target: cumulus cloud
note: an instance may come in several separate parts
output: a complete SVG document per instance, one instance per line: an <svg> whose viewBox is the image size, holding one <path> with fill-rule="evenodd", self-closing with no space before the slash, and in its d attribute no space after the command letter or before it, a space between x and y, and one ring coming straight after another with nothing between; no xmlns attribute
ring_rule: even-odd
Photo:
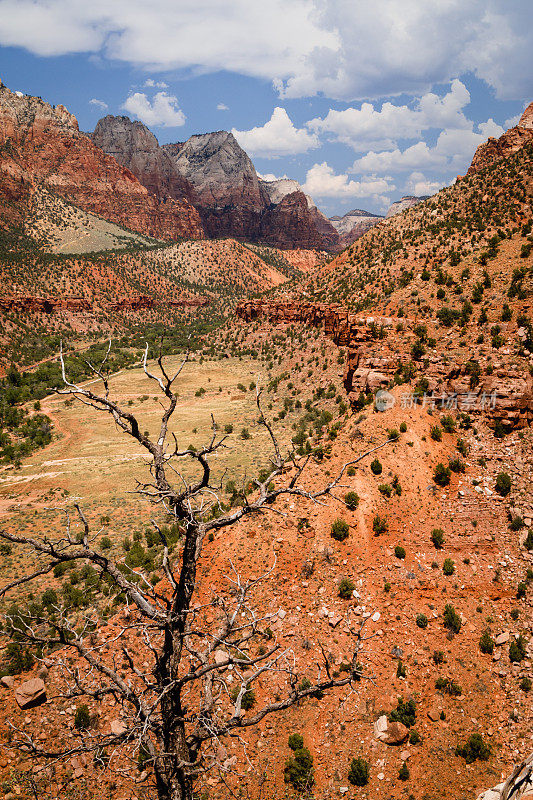
<svg viewBox="0 0 533 800"><path fill-rule="evenodd" d="M222 4L217 0L203 0L199 10L197 0L153 0L149 5L143 0L94 0L89 4L82 0L0 0L0 43L23 47L36 54L47 56L86 52L100 55L154 71L185 69L206 72L223 70L274 81L282 96L299 97L320 94L347 101L406 93L416 95L469 71L492 86L498 98L515 99L526 97L530 90L530 57L533 49L530 0L434 0L431 4L413 0L373 0L372 4L351 0L270 0L269 4L237 0Z"/></svg>
<svg viewBox="0 0 533 800"><path fill-rule="evenodd" d="M335 174L334 169L325 162L315 164L307 173L306 180L302 187L303 191L308 194L316 197L353 198L373 198L380 202L386 201L383 193L392 191L396 188L387 178L364 177L361 181L351 180L347 174Z"/></svg>
<svg viewBox="0 0 533 800"><path fill-rule="evenodd" d="M89 104L97 107L102 110L104 110L108 109L108 104L103 101L96 98L92 98L89 102Z"/></svg>
<svg viewBox="0 0 533 800"><path fill-rule="evenodd" d="M470 128L450 129L441 131L434 146L429 146L426 142L421 141L403 150L396 148L392 150L380 152L371 151L354 162L352 171L357 172L370 173L408 171L424 169L443 170L450 172L464 171L470 162L476 148L490 136L499 137L505 130L491 119L478 125L478 132L474 132L472 122Z"/></svg>
<svg viewBox="0 0 533 800"><path fill-rule="evenodd" d="M423 131L435 128L467 128L472 125L465 116L462 110L470 101L470 93L460 80L454 78L449 92L441 98L433 93L427 93L417 100L413 108L406 105L396 105L386 101L378 111L371 103L363 103L360 109L350 108L340 111L330 110L326 117L310 120L307 124L310 129L318 133L324 133L333 139L351 146L356 150L367 151L369 147L380 149L392 149L398 139L407 139L420 138Z"/></svg>
<svg viewBox="0 0 533 800"><path fill-rule="evenodd" d="M405 187L405 191L416 196L432 195L439 191L445 184L441 182L428 180L422 172L413 171L410 175Z"/></svg>
<svg viewBox="0 0 533 800"><path fill-rule="evenodd" d="M229 107L225 104L221 102L217 104L217 110L222 111L228 111L229 109Z"/></svg>
<svg viewBox="0 0 533 800"><path fill-rule="evenodd" d="M123 109L149 126L175 127L184 125L186 118L183 112L179 107L177 98L161 90L150 100L145 93L135 92L128 97L122 106Z"/></svg>
<svg viewBox="0 0 533 800"><path fill-rule="evenodd" d="M312 133L304 128L296 128L284 108L276 107L273 112L270 120L260 127L255 127L246 131L240 131L236 129L232 129L233 134L241 146L249 155L272 158L303 153L320 145L319 140L316 134Z"/></svg>
<svg viewBox="0 0 533 800"><path fill-rule="evenodd" d="M163 81L155 81L152 79L147 79L144 84L145 89L146 88L153 88L166 89L168 88L168 84Z"/></svg>

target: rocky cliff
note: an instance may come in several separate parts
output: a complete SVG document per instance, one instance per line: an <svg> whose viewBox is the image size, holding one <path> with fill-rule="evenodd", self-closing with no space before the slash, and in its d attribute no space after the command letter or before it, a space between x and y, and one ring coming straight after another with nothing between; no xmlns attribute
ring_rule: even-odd
<svg viewBox="0 0 533 800"><path fill-rule="evenodd" d="M477 148L467 174L472 174L481 171L495 162L516 152L529 142L533 141L533 102L527 106L519 121L518 125L508 130L498 139L491 137L484 143Z"/></svg>
<svg viewBox="0 0 533 800"><path fill-rule="evenodd" d="M341 246L345 247L352 243L372 227L383 220L383 217L361 209L355 209L342 216L334 216L328 220L340 236Z"/></svg>
<svg viewBox="0 0 533 800"><path fill-rule="evenodd" d="M62 105L54 108L39 98L13 93L2 84L0 88L0 190L6 209L2 216L2 225L8 226L25 218L27 200L37 185L42 185L82 209L129 228L158 238L201 237L203 232L198 213L187 200L176 201L169 197L159 198L151 194L130 171L122 166L111 156L105 153L86 136L79 132L76 119Z"/></svg>
<svg viewBox="0 0 533 800"><path fill-rule="evenodd" d="M286 248L305 248L336 249L339 245L338 234L310 198L306 200L297 181L267 182L260 180L250 159L231 133L222 131L191 136L187 141L159 146L156 138L143 124L124 117L107 116L99 121L91 138L93 142L130 170L149 191L161 200L168 198L190 200L198 211L205 231L210 238L235 238L245 241L264 243ZM289 194L298 195L289 200L285 199Z"/></svg>
<svg viewBox="0 0 533 800"><path fill-rule="evenodd" d="M148 190L152 194L160 198L169 197L176 200L192 200L192 188L185 178L180 175L175 168L170 154L160 147L157 139L149 129L139 121L132 121L126 116L107 116L99 120L91 136L93 143L102 150L115 158L118 163L129 169Z"/></svg>
<svg viewBox="0 0 533 800"><path fill-rule="evenodd" d="M401 199L392 203L385 216L385 219L388 219L403 211L412 207L428 199L430 196L403 196Z"/></svg>

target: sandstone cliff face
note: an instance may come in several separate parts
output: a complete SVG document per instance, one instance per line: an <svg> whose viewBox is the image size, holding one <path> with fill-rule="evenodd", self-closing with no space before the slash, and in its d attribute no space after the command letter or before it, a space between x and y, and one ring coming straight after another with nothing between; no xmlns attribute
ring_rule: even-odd
<svg viewBox="0 0 533 800"><path fill-rule="evenodd" d="M471 165L468 170L467 174L472 174L484 169L499 159L506 157L519 150L533 140L533 101L525 110L520 119L518 125L508 130L498 139L490 137L487 142L479 146L474 155Z"/></svg>
<svg viewBox="0 0 533 800"><path fill-rule="evenodd" d="M62 106L53 108L39 98L17 95L0 85L0 191L10 210L3 218L4 225L23 217L25 212L24 205L34 187L41 184L79 207L134 230L159 238L200 237L204 234L198 214L192 205L185 200L178 202L170 198L160 199L150 194L131 172L118 164L114 158L104 153L87 137L79 132L76 119Z"/></svg>
<svg viewBox="0 0 533 800"><path fill-rule="evenodd" d="M346 247L362 236L369 229L383 220L383 217L360 209L354 209L341 217L339 216L332 217L329 221L338 233L340 238L341 246Z"/></svg>
<svg viewBox="0 0 533 800"><path fill-rule="evenodd" d="M392 203L385 216L385 219L388 219L403 211L412 207L423 201L427 200L430 196L404 196L399 200Z"/></svg>
<svg viewBox="0 0 533 800"><path fill-rule="evenodd" d="M113 156L118 163L129 169L148 190L152 194L160 198L167 197L177 200L186 199L190 201L192 197L192 187L176 170L171 157L159 144L156 138L147 127L138 121L132 121L126 116L107 116L99 120L91 137L94 144L109 155Z"/></svg>

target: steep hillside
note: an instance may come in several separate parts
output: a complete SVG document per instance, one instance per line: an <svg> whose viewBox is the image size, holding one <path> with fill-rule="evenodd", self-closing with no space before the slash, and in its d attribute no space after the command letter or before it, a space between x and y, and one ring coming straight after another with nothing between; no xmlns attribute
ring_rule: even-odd
<svg viewBox="0 0 533 800"><path fill-rule="evenodd" d="M201 237L203 232L198 213L187 200L160 199L150 194L134 175L93 144L89 138L79 132L76 119L61 105L53 108L39 98L17 95L0 83L0 193L4 204L0 226L5 229L24 221L33 191L41 185L80 208L145 235L174 240L181 237Z"/></svg>

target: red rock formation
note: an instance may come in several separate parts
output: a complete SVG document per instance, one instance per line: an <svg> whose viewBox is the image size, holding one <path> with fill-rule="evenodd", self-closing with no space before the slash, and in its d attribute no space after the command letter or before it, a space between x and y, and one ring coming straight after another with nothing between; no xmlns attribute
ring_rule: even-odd
<svg viewBox="0 0 533 800"><path fill-rule="evenodd" d="M518 125L508 130L498 139L490 137L486 143L480 145L475 152L471 165L468 170L467 174L472 174L480 171L491 165L495 161L508 156L519 150L528 143L533 141L533 103L532 101L523 113Z"/></svg>
<svg viewBox="0 0 533 800"><path fill-rule="evenodd" d="M83 298L69 297L41 297L28 295L22 296L0 297L0 311L5 312L33 313L38 312L49 314L59 311L66 311L77 312L92 311L95 306L108 308L112 310L139 310L170 307L200 307L209 305L209 299L200 297L194 298L175 298L164 302L156 300L151 297L143 295L121 298L111 303L98 301L93 303Z"/></svg>
<svg viewBox="0 0 533 800"><path fill-rule="evenodd" d="M388 354L378 353L372 344L376 339L376 330L382 327L390 330L395 322L391 317L363 317L350 312L338 305L296 301L273 301L252 299L240 301L236 308L236 315L246 321L264 318L273 324L295 322L320 327L339 346L348 347L343 383L352 406L357 403L360 393L387 387L405 358L398 352ZM474 414L483 413L491 426L499 421L509 430L533 424L533 376L520 371L498 370L493 376L488 376L472 391L464 363L450 364L435 356L424 372L429 384L424 403L438 406L445 397L450 409ZM406 390L412 398L412 391L407 386Z"/></svg>
<svg viewBox="0 0 533 800"><path fill-rule="evenodd" d="M150 194L131 172L118 164L115 159L104 153L86 136L79 132L76 119L62 106L52 107L39 98L17 96L0 83L0 190L4 201L11 211L6 215L8 224L24 216L24 203L32 186L43 183L52 191L84 210L92 212L130 229L159 238L176 239L180 237L202 238L203 231L198 212L187 200L175 201L169 197L161 199Z"/></svg>

